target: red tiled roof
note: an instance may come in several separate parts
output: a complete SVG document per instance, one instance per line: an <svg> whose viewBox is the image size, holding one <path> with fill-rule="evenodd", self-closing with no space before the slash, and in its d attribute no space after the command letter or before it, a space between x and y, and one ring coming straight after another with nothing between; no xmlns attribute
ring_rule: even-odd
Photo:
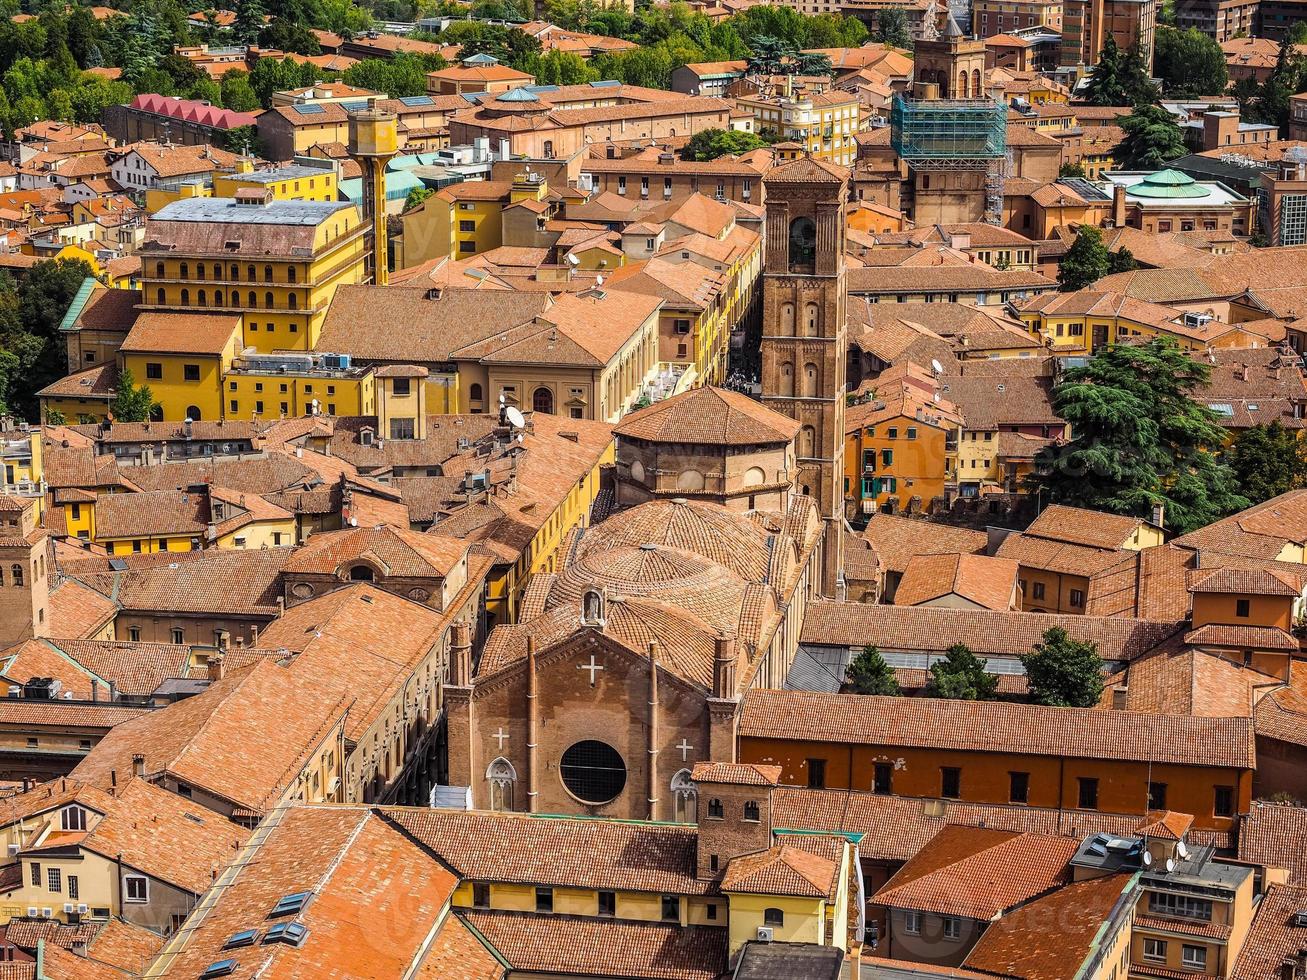
<svg viewBox="0 0 1307 980"><path fill-rule="evenodd" d="M906 746L1108 760L1150 760L1160 763L1252 769L1254 765L1253 725L1249 718L1203 718L1017 704L754 689L746 694L739 729L741 738L783 739L891 746Z"/></svg>

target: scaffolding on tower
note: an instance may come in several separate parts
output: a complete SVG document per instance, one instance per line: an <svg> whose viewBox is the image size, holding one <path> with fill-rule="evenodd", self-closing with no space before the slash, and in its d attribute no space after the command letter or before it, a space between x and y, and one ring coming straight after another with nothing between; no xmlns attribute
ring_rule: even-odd
<svg viewBox="0 0 1307 980"><path fill-rule="evenodd" d="M920 171L979 171L985 174L985 221L995 224L1001 223L1003 188L1008 168L1007 131L1007 105L994 99L941 99L913 100L897 95L891 108L891 144L895 151L912 169Z"/></svg>

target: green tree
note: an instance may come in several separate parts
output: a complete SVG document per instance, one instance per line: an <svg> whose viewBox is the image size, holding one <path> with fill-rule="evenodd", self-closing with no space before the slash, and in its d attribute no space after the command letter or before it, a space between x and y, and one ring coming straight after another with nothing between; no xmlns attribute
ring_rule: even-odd
<svg viewBox="0 0 1307 980"><path fill-rule="evenodd" d="M1059 266L1058 280L1063 291L1074 291L1086 288L1109 272L1110 257L1099 229L1089 225L1082 225L1078 228L1076 238Z"/></svg>
<svg viewBox="0 0 1307 980"><path fill-rule="evenodd" d="M1139 267L1131 251L1123 246L1110 254L1108 274L1112 274L1133 271Z"/></svg>
<svg viewBox="0 0 1307 980"><path fill-rule="evenodd" d="M1164 506L1168 527L1183 534L1250 505L1239 491L1234 472L1208 448L1222 445L1227 435L1216 415L1191 397L1210 379L1210 366L1181 350L1170 338L1156 338L1137 345L1115 345L1099 350L1086 364L1068 369L1053 392L1053 411L1070 425L1073 437L1067 444L1040 449L1027 487L1046 501L1147 518L1156 504Z"/></svg>
<svg viewBox="0 0 1307 980"><path fill-rule="evenodd" d="M301 22L290 21L283 18L276 18L262 29L259 35L259 42L262 47L308 55L317 55L321 53L320 44L309 26Z"/></svg>
<svg viewBox="0 0 1307 980"><path fill-rule="evenodd" d="M792 42L783 41L778 38L766 35L760 35L751 40L752 55L746 60L746 71L751 74L778 75L784 72L787 59L792 59L798 50Z"/></svg>
<svg viewBox="0 0 1307 980"><path fill-rule="evenodd" d="M241 112L255 111L260 108L259 100L250 83L250 75L244 71L234 69L224 74L220 84L222 103L225 108Z"/></svg>
<svg viewBox="0 0 1307 980"><path fill-rule="evenodd" d="M1257 91L1256 96L1248 107L1250 120L1277 125L1283 132L1288 125L1291 97L1307 88L1307 60L1287 38L1281 45L1275 67Z"/></svg>
<svg viewBox="0 0 1307 980"><path fill-rule="evenodd" d="M1307 484L1307 444L1297 438L1295 431L1286 428L1277 420L1270 424L1253 426L1242 431L1224 454L1224 459L1233 472L1242 492L1254 505Z"/></svg>
<svg viewBox="0 0 1307 980"><path fill-rule="evenodd" d="M1047 630L1031 652L1021 657L1028 681L1030 698L1035 703L1049 706L1089 708L1097 705L1104 689L1103 674L1104 662L1098 654L1095 644L1071 639L1063 628L1054 627Z"/></svg>
<svg viewBox="0 0 1307 980"><path fill-rule="evenodd" d="M1173 115L1160 105L1139 105L1130 116L1123 117L1120 124L1126 135L1119 146L1116 155L1123 169L1156 170L1187 152L1179 126Z"/></svg>
<svg viewBox="0 0 1307 980"><path fill-rule="evenodd" d="M1291 44L1298 45L1307 44L1307 20L1298 20L1290 29L1288 39Z"/></svg>
<svg viewBox="0 0 1307 980"><path fill-rule="evenodd" d="M1168 27L1158 27L1156 31L1154 70L1157 76L1162 79L1167 95L1186 98L1224 95L1229 83L1229 75L1224 52L1214 38L1193 28L1183 31Z"/></svg>
<svg viewBox="0 0 1307 980"><path fill-rule="evenodd" d="M115 397L110 404L110 411L114 420L124 422L141 422L149 420L158 403L154 401L151 389L147 386L137 386L131 370L124 367L120 372L117 381Z"/></svg>
<svg viewBox="0 0 1307 980"><path fill-rule="evenodd" d="M30 270L21 285L16 286L8 275L0 275L0 349L17 358L17 365L10 373L5 399L10 410L29 420L37 419L37 391L65 375L67 366L64 340L57 329L76 292L92 273L90 266L80 261L58 260L37 262Z"/></svg>
<svg viewBox="0 0 1307 980"><path fill-rule="evenodd" d="M966 645L957 642L949 648L944 659L931 665L930 672L931 676L927 683L925 693L927 697L967 700L993 700L997 691L998 677L985 671L986 661L976 657Z"/></svg>
<svg viewBox="0 0 1307 980"><path fill-rule="evenodd" d="M1062 164L1059 169L1058 178L1074 177L1085 178L1087 175L1081 162L1068 162Z"/></svg>
<svg viewBox="0 0 1307 980"><path fill-rule="evenodd" d="M412 188L407 195L403 209L404 211L408 211L419 206L429 197L434 193L433 189L423 186Z"/></svg>
<svg viewBox="0 0 1307 980"><path fill-rule="evenodd" d="M912 39L906 16L903 10L899 8L889 8L879 12L876 19L876 28L872 35L875 40L883 44L908 50L912 49Z"/></svg>
<svg viewBox="0 0 1307 980"><path fill-rule="evenodd" d="M232 30L236 39L240 44L249 45L257 43L260 34L264 27L265 10L260 0L237 0L235 12L236 16Z"/></svg>
<svg viewBox="0 0 1307 980"><path fill-rule="evenodd" d="M767 146L767 142L756 134L740 131L728 131L712 128L696 132L681 150L683 160L700 162L713 160L726 155L736 155Z"/></svg>
<svg viewBox="0 0 1307 980"><path fill-rule="evenodd" d="M1158 93L1148 77L1148 71L1137 49L1124 53L1109 33L1082 97L1091 105L1106 106L1127 106L1148 104L1154 101Z"/></svg>
<svg viewBox="0 0 1307 980"><path fill-rule="evenodd" d="M532 67L527 70L535 76L538 85L578 85L600 80L598 72L576 53L559 49L555 49L533 60Z"/></svg>
<svg viewBox="0 0 1307 980"><path fill-rule="evenodd" d="M853 692L862 695L881 695L896 696L902 693L893 669L887 663L875 645L869 644L852 659L847 668L845 680Z"/></svg>

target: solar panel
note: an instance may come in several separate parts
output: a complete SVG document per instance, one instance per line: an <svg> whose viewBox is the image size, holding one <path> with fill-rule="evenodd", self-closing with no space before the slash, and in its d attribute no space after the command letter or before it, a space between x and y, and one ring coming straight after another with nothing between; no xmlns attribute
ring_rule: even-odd
<svg viewBox="0 0 1307 980"><path fill-rule="evenodd" d="M1099 187L1087 179L1079 177L1061 178L1059 182L1070 187L1088 201L1109 201L1113 198Z"/></svg>
<svg viewBox="0 0 1307 980"><path fill-rule="evenodd" d="M619 80L598 80L590 83L591 87L620 87L623 83Z"/></svg>
<svg viewBox="0 0 1307 980"><path fill-rule="evenodd" d="M430 96L420 96L402 97L398 100L406 106L413 107L427 105L434 105L433 101Z"/></svg>
<svg viewBox="0 0 1307 980"><path fill-rule="evenodd" d="M304 115L323 114L324 110L322 106L317 104L302 104L295 107L298 113Z"/></svg>
<svg viewBox="0 0 1307 980"><path fill-rule="evenodd" d="M342 108L350 112L363 110L368 108L368 103L365 99L360 101L353 101L341 103Z"/></svg>
<svg viewBox="0 0 1307 980"><path fill-rule="evenodd" d="M125 560L118 558L113 558L109 560L109 565L111 570L120 572L128 570L128 565Z"/></svg>

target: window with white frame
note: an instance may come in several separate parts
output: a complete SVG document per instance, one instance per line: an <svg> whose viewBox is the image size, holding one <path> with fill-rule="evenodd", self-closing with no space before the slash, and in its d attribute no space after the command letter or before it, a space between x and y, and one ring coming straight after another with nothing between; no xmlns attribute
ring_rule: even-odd
<svg viewBox="0 0 1307 980"><path fill-rule="evenodd" d="M61 828L66 831L84 831L86 827L86 810L79 806L68 806L61 811Z"/></svg>
<svg viewBox="0 0 1307 980"><path fill-rule="evenodd" d="M133 875L126 875L124 879L124 900L128 903L148 903L148 880L145 876Z"/></svg>
<svg viewBox="0 0 1307 980"><path fill-rule="evenodd" d="M1185 944L1182 948L1182 962L1185 967L1205 970L1207 965L1207 947Z"/></svg>
<svg viewBox="0 0 1307 980"><path fill-rule="evenodd" d="M961 919L953 916L942 916L943 932L944 939L956 939L960 938L961 930Z"/></svg>
<svg viewBox="0 0 1307 980"><path fill-rule="evenodd" d="M914 935L920 935L921 929L921 913L916 911L907 911L905 914L904 925L904 929L907 934Z"/></svg>

